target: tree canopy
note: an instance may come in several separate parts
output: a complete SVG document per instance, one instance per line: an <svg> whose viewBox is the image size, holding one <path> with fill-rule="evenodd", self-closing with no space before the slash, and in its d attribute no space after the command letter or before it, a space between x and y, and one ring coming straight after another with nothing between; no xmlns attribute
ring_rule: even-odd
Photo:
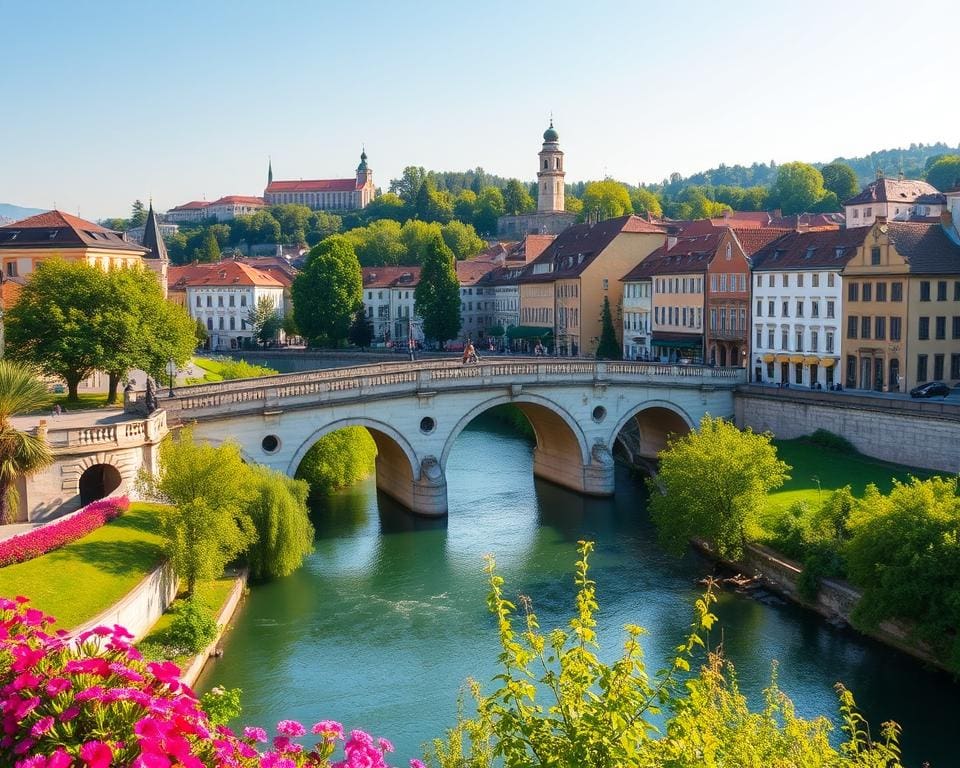
<svg viewBox="0 0 960 768"><path fill-rule="evenodd" d="M926 173L926 181L941 191L947 191L960 187L960 155L955 154L942 156L932 164Z"/></svg>
<svg viewBox="0 0 960 768"><path fill-rule="evenodd" d="M616 333L613 324L611 311L608 297L604 296L603 305L601 315L601 334L596 353L597 359L612 360L618 360L622 358L622 349L620 344L617 339Z"/></svg>
<svg viewBox="0 0 960 768"><path fill-rule="evenodd" d="M586 187L581 197L583 207L582 215L586 217L594 217L601 220L620 216L634 212L627 188L622 184L610 179L602 181L589 182Z"/></svg>
<svg viewBox="0 0 960 768"><path fill-rule="evenodd" d="M771 190L771 200L779 207L786 216L815 210L827 194L822 174L814 166L800 162L791 162L780 166L776 181Z"/></svg>
<svg viewBox="0 0 960 768"><path fill-rule="evenodd" d="M839 162L834 162L824 166L821 170L825 189L834 194L841 205L846 200L856 195L859 190L859 185L856 174L849 165Z"/></svg>
<svg viewBox="0 0 960 768"><path fill-rule="evenodd" d="M461 323L459 284L456 272L453 253L447 246L440 235L434 235L428 246L424 257L420 280L415 290L415 308L418 315L424 319L423 327L425 336L441 343L454 338L459 334Z"/></svg>
<svg viewBox="0 0 960 768"><path fill-rule="evenodd" d="M309 252L304 269L294 281L291 290L296 324L301 334L309 340L311 344L336 346L345 341L355 312L362 304L362 276L359 262L349 239L339 235L325 239Z"/></svg>

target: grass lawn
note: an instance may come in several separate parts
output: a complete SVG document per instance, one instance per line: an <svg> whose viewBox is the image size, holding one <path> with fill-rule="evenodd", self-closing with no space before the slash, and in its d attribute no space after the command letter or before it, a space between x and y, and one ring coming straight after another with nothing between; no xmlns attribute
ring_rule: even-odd
<svg viewBox="0 0 960 768"><path fill-rule="evenodd" d="M762 516L765 521L776 518L797 501L805 501L816 507L821 492L824 499L831 491L849 484L854 495L858 497L862 496L867 485L874 482L883 494L891 490L894 479L906 482L911 475L923 479L935 476L936 472L897 465L870 458L860 454L849 455L827 449L802 439L774 441L780 459L790 465L790 479L778 490L769 495L767 507Z"/></svg>
<svg viewBox="0 0 960 768"><path fill-rule="evenodd" d="M49 415L54 405L58 403L65 412L69 412L104 408L109 407L122 407L122 395L118 393L118 398L116 402L108 406L106 392L84 392L78 394L79 401L68 402L66 393L60 394L51 394L48 407L32 412L27 415Z"/></svg>
<svg viewBox="0 0 960 768"><path fill-rule="evenodd" d="M57 628L70 629L94 617L124 596L163 560L163 556L156 514L157 504L133 503L128 512L81 539L33 560L0 568L0 595L11 597L22 594L32 599L30 604L57 618Z"/></svg>

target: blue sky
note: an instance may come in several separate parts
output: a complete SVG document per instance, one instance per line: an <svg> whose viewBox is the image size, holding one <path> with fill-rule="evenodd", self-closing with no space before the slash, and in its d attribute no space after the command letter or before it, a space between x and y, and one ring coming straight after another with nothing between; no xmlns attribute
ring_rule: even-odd
<svg viewBox="0 0 960 768"><path fill-rule="evenodd" d="M365 143L377 185L384 187L408 165L447 170L481 166L490 172L532 180L541 135L553 111L571 181L609 176L636 183L738 162L824 160L917 142L960 142L957 50L960 4L949 2L707 2L426 2L226 1L142 3L0 0L0 24L8 29L0 46L0 202L58 208L90 218L127 214L131 200L151 196L160 210L193 199L262 193L269 154L278 178L350 177Z"/></svg>

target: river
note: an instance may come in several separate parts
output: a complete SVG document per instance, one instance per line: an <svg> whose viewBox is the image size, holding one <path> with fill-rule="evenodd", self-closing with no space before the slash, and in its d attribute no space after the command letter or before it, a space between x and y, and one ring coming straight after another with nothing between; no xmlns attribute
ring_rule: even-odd
<svg viewBox="0 0 960 768"><path fill-rule="evenodd" d="M454 722L458 691L468 677L477 678L489 692L498 649L493 619L486 611L483 554L494 553L509 596L530 595L544 630L566 623L573 610L572 572L578 538L597 542L591 563L601 609L599 635L605 659L615 658L623 642L622 625L636 622L651 631L644 644L649 669L659 668L687 632L700 579L711 567L693 554L678 560L660 551L646 511L643 483L619 469L614 499L589 499L533 479L531 445L495 421L477 420L460 435L447 463L449 514L444 522L416 518L378 492L371 478L315 505L316 549L300 571L284 580L253 587L224 643L225 656L208 666L198 689L221 685L243 689L243 724L271 725L286 717L311 722L329 717L392 739L401 765L422 752L421 746ZM946 676L850 631L834 629L796 606L722 593L716 608L720 621L711 638L736 665L740 686L757 708L774 660L779 661L779 683L803 716L826 714L836 721L835 682L844 681L875 728L890 718L904 726L903 745L908 766L928 760L934 768L957 765L954 729L960 706L960 688Z"/></svg>

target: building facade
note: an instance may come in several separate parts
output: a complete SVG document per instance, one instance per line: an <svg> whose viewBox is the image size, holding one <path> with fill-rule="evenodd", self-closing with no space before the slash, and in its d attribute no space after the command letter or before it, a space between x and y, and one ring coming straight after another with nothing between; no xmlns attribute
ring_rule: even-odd
<svg viewBox="0 0 960 768"><path fill-rule="evenodd" d="M376 196L372 170L368 166L366 154L363 150L354 178L313 180L273 180L272 162L268 170L268 183L264 192L264 199L268 205L286 204L290 203L304 205L312 209L337 212L364 209Z"/></svg>
<svg viewBox="0 0 960 768"><path fill-rule="evenodd" d="M418 342L423 342L422 319L416 314L414 294L420 278L420 266L403 267L362 267L364 311L373 328L375 343L406 346L411 337Z"/></svg>
<svg viewBox="0 0 960 768"><path fill-rule="evenodd" d="M750 339L750 265L738 239L731 229L723 228L720 232L714 253L707 266L705 347L708 364L724 367L747 367Z"/></svg>
<svg viewBox="0 0 960 768"><path fill-rule="evenodd" d="M652 324L651 320L652 310L652 283L650 277L642 277L635 280L624 279L622 306L622 353L625 360L650 360L652 351L651 342Z"/></svg>
<svg viewBox="0 0 960 768"><path fill-rule="evenodd" d="M461 336L475 340L485 337L490 329L495 325L495 288L487 284L486 277L497 267L493 263L465 260L456 262L456 272L460 287L461 313Z"/></svg>
<svg viewBox="0 0 960 768"><path fill-rule="evenodd" d="M944 196L933 186L923 181L900 178L896 179L885 178L882 171L878 171L877 179L869 184L858 195L844 201L846 228L869 227L879 218L889 221L906 221L916 216L925 217L938 217L943 210L946 203Z"/></svg>

